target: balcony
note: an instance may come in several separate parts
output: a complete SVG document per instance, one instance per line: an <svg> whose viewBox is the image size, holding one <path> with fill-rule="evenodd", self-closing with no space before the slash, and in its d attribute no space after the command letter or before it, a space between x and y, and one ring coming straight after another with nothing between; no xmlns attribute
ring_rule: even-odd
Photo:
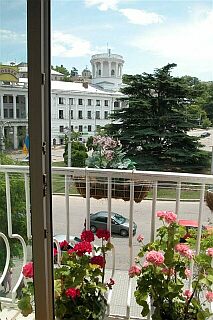
<svg viewBox="0 0 213 320"><path fill-rule="evenodd" d="M119 212L130 220L130 229L134 220L137 224L137 232L135 237L131 231L128 237L124 237L112 235L112 242L115 247L115 259L108 257L109 262L107 266L107 277L113 276L116 284L108 297L108 319L142 319L140 307L136 304L133 293L136 285L135 279L129 279L128 271L139 249L136 239L138 233L144 233L145 241L154 240L158 222L154 216L157 210L171 210L177 213L179 219L192 219L198 221L198 232L197 251L199 249L202 225L207 225L212 218L212 214L205 202L205 192L213 182L212 175L139 171L103 170L82 168L52 167L53 193L53 234L64 234L68 239L70 235L78 235L83 230L85 218L89 229L89 216L91 212L103 210L108 211L108 216L113 212ZM22 179L25 191L27 238L31 240L29 184L29 166L16 166L0 165L0 173L6 192L6 211L9 237L18 239L22 243L23 259L15 259L14 276L11 293L4 297L0 297L3 309L1 313L1 319L23 319L16 308L16 292L21 280L21 266L25 264L31 252L30 247L20 235L13 234L11 208L11 182L13 178ZM121 178L126 179L129 189L129 194L125 200L112 198L114 178L119 183ZM104 198L98 200L92 197L92 181L97 178L101 180L106 193ZM140 202L134 202L134 191L140 183L150 188L148 196ZM70 194L70 189L80 177L84 180L84 198L76 194ZM7 242L6 236L0 233L1 237ZM34 319L33 314L25 319ZM9 255L5 263L9 264ZM166 190L166 197L161 195ZM4 278L0 277L0 285ZM108 225L109 231L112 226Z"/></svg>

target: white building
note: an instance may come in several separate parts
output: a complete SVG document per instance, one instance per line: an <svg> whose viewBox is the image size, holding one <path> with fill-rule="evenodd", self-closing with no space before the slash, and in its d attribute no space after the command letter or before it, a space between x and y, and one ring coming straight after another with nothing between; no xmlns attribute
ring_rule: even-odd
<svg viewBox="0 0 213 320"><path fill-rule="evenodd" d="M71 131L76 131L81 133L81 139L85 140L91 135L95 134L98 127L102 127L110 122L109 116L112 111L120 107L124 102L116 101L123 96L118 90L122 83L122 67L124 62L122 56L109 53L105 54L95 55L91 57L92 71L92 79L93 85L86 82L81 83L77 82L70 82L58 81L57 75L52 69L51 96L51 114L52 122L51 139L56 141L56 144L64 144L65 134L69 132L69 116L70 114ZM27 83L28 79L25 75L24 78L19 78L19 83L0 83L0 149L3 149L2 143L3 138L6 145L16 149L23 145L23 140L28 130L28 94ZM23 75L26 67L26 66L24 65L20 71Z"/></svg>

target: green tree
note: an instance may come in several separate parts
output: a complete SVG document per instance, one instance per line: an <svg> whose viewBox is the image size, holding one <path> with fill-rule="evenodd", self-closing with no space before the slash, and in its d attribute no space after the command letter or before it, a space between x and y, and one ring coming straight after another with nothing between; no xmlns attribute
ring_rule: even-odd
<svg viewBox="0 0 213 320"><path fill-rule="evenodd" d="M64 79L62 80L66 81L70 81L70 74L69 72L63 65L59 66L56 65L55 67L53 66L52 65L52 69L63 74L64 74Z"/></svg>
<svg viewBox="0 0 213 320"><path fill-rule="evenodd" d="M74 167L85 167L85 162L88 156L87 153L87 149L83 143L79 141L72 141L71 144L71 165ZM67 165L68 163L68 142L66 142L65 147L65 151L63 155L65 164Z"/></svg>
<svg viewBox="0 0 213 320"><path fill-rule="evenodd" d="M11 174L10 177L11 203L12 227L13 234L20 234L27 242L26 231L26 210L25 195L24 180L23 175L17 174ZM6 186L5 177L2 172L0 175L0 222L1 220L0 228L0 232L4 233L8 237L8 227L6 197ZM11 252L11 258L22 255L22 247L20 241L13 239L8 238ZM2 271L4 267L6 259L6 247L4 241L0 236L0 271ZM10 165L17 164L12 159L2 154L0 156L0 163L6 165Z"/></svg>
<svg viewBox="0 0 213 320"><path fill-rule="evenodd" d="M117 110L112 114L113 123L109 125L107 130L109 134L119 139L128 156L137 163L137 168L143 170L158 170L195 172L208 166L209 158L209 153L200 150L200 144L197 137L190 136L186 133L194 127L192 121L186 121L186 111L189 105L194 101L196 94L192 86L188 86L184 78L174 77L170 74L172 70L177 64L169 64L159 69L156 69L153 74L144 73L141 75L124 75L123 80L126 85L121 91L127 96L123 100L129 100L129 106Z"/></svg>

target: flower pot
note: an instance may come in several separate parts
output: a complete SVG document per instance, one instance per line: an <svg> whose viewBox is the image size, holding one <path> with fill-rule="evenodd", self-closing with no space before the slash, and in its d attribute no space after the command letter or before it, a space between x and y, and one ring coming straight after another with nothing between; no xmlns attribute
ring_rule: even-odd
<svg viewBox="0 0 213 320"><path fill-rule="evenodd" d="M209 191L208 189L205 196L206 204L210 209L212 212L213 210L213 189L209 189Z"/></svg>
<svg viewBox="0 0 213 320"><path fill-rule="evenodd" d="M130 201L130 180L121 178L122 179L112 179L112 190L111 197L117 199L122 199L125 201ZM90 197L97 199L108 198L108 183L107 178L91 178L90 183ZM142 181L134 181L134 201L137 203L141 202L147 195L150 189L149 183ZM86 196L86 183L84 178L78 177L75 181L75 185L79 193L85 198Z"/></svg>

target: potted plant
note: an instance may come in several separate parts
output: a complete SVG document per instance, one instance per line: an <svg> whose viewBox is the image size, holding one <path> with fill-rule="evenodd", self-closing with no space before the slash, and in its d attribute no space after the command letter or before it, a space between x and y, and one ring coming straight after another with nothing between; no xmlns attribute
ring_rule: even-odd
<svg viewBox="0 0 213 320"><path fill-rule="evenodd" d="M213 248L206 247L213 242L213 234L204 236L201 241L201 251L199 255L195 255L195 253L192 239L185 243L180 243L180 239L183 238L185 229L177 223L176 216L173 212L167 211L158 211L157 215L164 224L157 231L157 237L155 241L147 244L143 244L143 236L139 236L138 240L141 244L141 248L136 258L135 263L129 270L129 277L137 277L137 286L135 292L136 302L143 307L142 311L142 315L147 316L150 312L153 320L203 320L208 319L211 315L209 308L209 304L213 301L212 285L213 281L213 271L211 264L213 253ZM194 273L189 267L194 264ZM149 297L151 304L146 301Z"/></svg>
<svg viewBox="0 0 213 320"><path fill-rule="evenodd" d="M126 153L122 150L122 146L119 140L115 140L108 136L103 136L99 135L94 137L93 138L93 149L92 153L86 160L86 165L91 168L110 169L120 169L133 170L135 167L135 163L130 159L125 157ZM112 198L120 198L126 201L130 200L130 181L126 179L120 178L112 179ZM107 180L104 178L92 178L90 181L90 196L96 198L96 199L107 198L108 194L108 189ZM140 181L134 181L134 202L141 202L147 195L150 188L148 183ZM84 197L86 197L86 187L85 180L81 177L76 177L75 184L80 194Z"/></svg>
<svg viewBox="0 0 213 320"><path fill-rule="evenodd" d="M109 289L111 289L114 282L111 278L107 284L104 280L105 275L106 253L112 249L112 244L108 241L110 236L109 232L106 230L97 230L96 237L101 239L103 245L99 246L93 246L92 243L94 240L94 234L88 230L84 230L81 235L81 242L77 243L71 248L69 248L69 244L64 241L62 245L63 249L61 257L61 263L54 266L54 270L55 276L54 280L55 292L55 312L57 319L76 320L99 320L104 319L106 308L106 294ZM18 305L22 312L25 316L32 312L32 305L31 300L33 295L32 286L33 286L32 282L27 282L26 286L23 290L23 297L19 300ZM25 271L28 266L32 269L32 265L28 265L23 268L23 273L26 278L28 276ZM58 253L55 248L54 253L55 257ZM34 276L31 271L31 276Z"/></svg>

